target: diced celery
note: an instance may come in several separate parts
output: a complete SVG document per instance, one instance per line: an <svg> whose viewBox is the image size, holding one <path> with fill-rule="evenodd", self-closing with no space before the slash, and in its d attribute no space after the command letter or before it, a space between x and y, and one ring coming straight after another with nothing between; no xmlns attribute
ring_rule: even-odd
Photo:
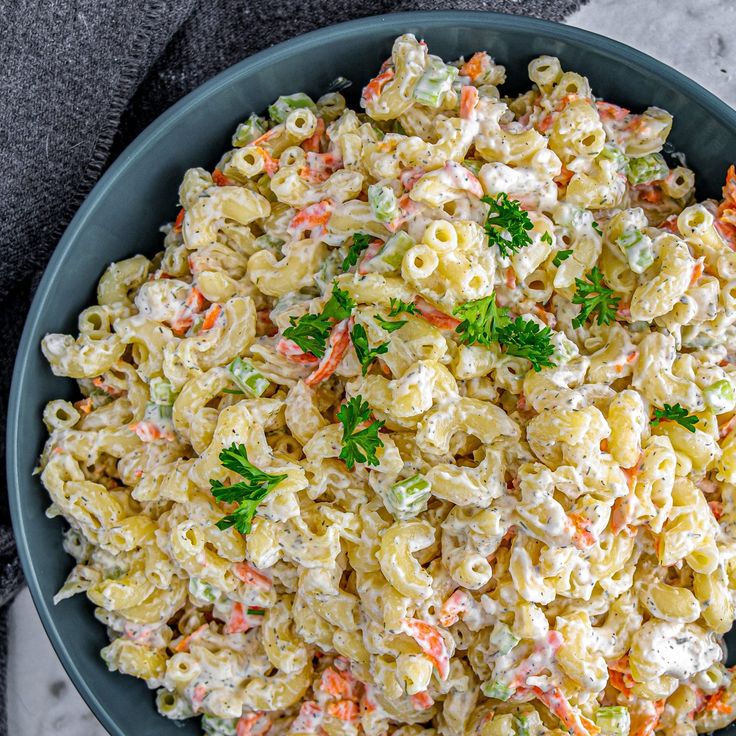
<svg viewBox="0 0 736 736"><path fill-rule="evenodd" d="M197 578L190 578L189 583L189 592L192 597L204 603L204 604L213 603L219 598L219 594L213 586Z"/></svg>
<svg viewBox="0 0 736 736"><path fill-rule="evenodd" d="M431 484L422 476L417 474L392 485L388 491L386 500L389 511L399 520L410 519L426 509L431 490Z"/></svg>
<svg viewBox="0 0 736 736"><path fill-rule="evenodd" d="M270 385L270 381L257 371L251 363L237 356L227 367L234 381L240 389L254 397L260 397Z"/></svg>
<svg viewBox="0 0 736 736"><path fill-rule="evenodd" d="M550 360L557 365L561 365L566 363L574 357L578 355L579 351L577 345L572 341L567 338L565 334L561 332L553 331L551 341L554 347L554 352Z"/></svg>
<svg viewBox="0 0 736 736"><path fill-rule="evenodd" d="M715 382L704 389L704 398L706 403L715 414L720 414L732 411L736 406L736 398L733 387L730 381L725 378Z"/></svg>
<svg viewBox="0 0 736 736"><path fill-rule="evenodd" d="M475 159L465 159L461 162L463 166L473 172L476 176L479 175L482 166L485 162Z"/></svg>
<svg viewBox="0 0 736 736"><path fill-rule="evenodd" d="M597 158L610 161L614 164L616 171L624 171L627 167L627 159L625 155L617 145L611 143L607 143Z"/></svg>
<svg viewBox="0 0 736 736"><path fill-rule="evenodd" d="M531 736L531 732L528 721L527 716L519 714L514 717L515 726L517 736Z"/></svg>
<svg viewBox="0 0 736 736"><path fill-rule="evenodd" d="M628 709L623 706L610 706L599 708L596 712L595 720L597 725L601 730L601 736L628 736L630 729L630 715Z"/></svg>
<svg viewBox="0 0 736 736"><path fill-rule="evenodd" d="M172 405L159 404L152 402L147 402L143 420L153 422L159 426L172 424L173 409Z"/></svg>
<svg viewBox="0 0 736 736"><path fill-rule="evenodd" d="M203 715L201 723L205 736L235 736L237 725L237 719L220 718L208 715Z"/></svg>
<svg viewBox="0 0 736 736"><path fill-rule="evenodd" d="M629 159L627 165L626 174L629 181L632 185L637 185L663 179L667 177L669 170L666 162L660 153L653 153L648 155Z"/></svg>
<svg viewBox="0 0 736 736"><path fill-rule="evenodd" d="M507 654L519 643L520 639L514 635L508 625L501 622L497 622L490 636L490 640L496 647L501 654Z"/></svg>
<svg viewBox="0 0 736 736"><path fill-rule="evenodd" d="M654 261L654 252L651 239L649 236L643 234L639 229L630 228L623 231L616 240L616 243L627 258L631 270L638 274L644 273Z"/></svg>
<svg viewBox="0 0 736 736"><path fill-rule="evenodd" d="M398 203L394 192L390 187L376 183L369 186L368 191L368 200L372 210L374 218L381 222L389 222L397 217L398 213Z"/></svg>
<svg viewBox="0 0 736 736"><path fill-rule="evenodd" d="M254 113L245 122L238 125L232 137L232 145L235 147L244 147L262 135L267 131L267 121Z"/></svg>
<svg viewBox="0 0 736 736"><path fill-rule="evenodd" d="M290 113L294 110L300 108L308 108L316 113L316 106L312 99L304 93L296 93L291 95L281 96L268 108L269 115L272 120L278 123L284 122Z"/></svg>
<svg viewBox="0 0 736 736"><path fill-rule="evenodd" d="M161 405L172 405L178 394L167 380L159 377L155 377L151 379L149 386L150 398L153 403Z"/></svg>
<svg viewBox="0 0 736 736"><path fill-rule="evenodd" d="M285 241L268 234L264 234L254 239L254 244L255 250L267 250L275 254L281 254L281 247L284 245Z"/></svg>
<svg viewBox="0 0 736 736"><path fill-rule="evenodd" d="M415 87L413 94L414 99L421 103L435 108L439 106L444 95L452 89L452 84L458 74L458 69L444 64L439 58L430 56L425 70Z"/></svg>
<svg viewBox="0 0 736 736"><path fill-rule="evenodd" d="M486 697L504 701L508 700L513 692L510 687L502 683L487 681L481 685L481 691Z"/></svg>
<svg viewBox="0 0 736 736"><path fill-rule="evenodd" d="M363 267L366 271L380 273L386 273L399 270L405 254L415 243L414 239L404 231L398 231L388 239L376 257L368 261Z"/></svg>

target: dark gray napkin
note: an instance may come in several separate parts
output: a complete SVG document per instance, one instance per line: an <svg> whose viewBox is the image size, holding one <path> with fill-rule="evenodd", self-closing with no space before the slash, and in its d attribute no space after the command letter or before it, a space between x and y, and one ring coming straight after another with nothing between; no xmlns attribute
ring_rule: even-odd
<svg viewBox="0 0 736 736"><path fill-rule="evenodd" d="M561 21L586 0L376 0L371 4L356 0L216 0L44 0L5 0L0 3L0 223L0 330L6 346L0 358L0 447L4 449L7 400L14 356L33 291L52 251L73 214L106 167L143 128L179 98L225 68L263 48L308 31L347 19L406 10L494 10ZM6 606L23 583L9 522L6 493L0 492L0 734L5 734Z"/></svg>

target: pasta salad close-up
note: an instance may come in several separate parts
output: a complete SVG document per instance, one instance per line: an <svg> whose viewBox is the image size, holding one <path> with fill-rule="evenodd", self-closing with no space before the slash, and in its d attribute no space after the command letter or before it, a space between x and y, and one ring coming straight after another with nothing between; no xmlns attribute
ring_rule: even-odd
<svg viewBox="0 0 736 736"><path fill-rule="evenodd" d="M360 96L360 112L347 107L341 78L317 101L302 92L285 95L241 123L215 169L189 168L179 188L180 215L164 229L164 250L112 263L99 280L96 303L79 314L78 335L47 334L41 347L55 375L76 379L81 399L49 401L42 416L49 433L37 470L52 500L47 514L68 520L62 547L76 562L54 602L85 592L111 639L100 655L109 669L145 680L163 717L180 720L198 717L208 736L348 735L399 736L678 735L711 732L736 720L736 684L723 641L736 616L736 173L729 167L721 200L696 200L694 172L667 140L674 119L658 106L635 112L595 96L587 79L546 55L528 63L529 91L505 96L505 69L483 50L447 64L406 33Z"/></svg>

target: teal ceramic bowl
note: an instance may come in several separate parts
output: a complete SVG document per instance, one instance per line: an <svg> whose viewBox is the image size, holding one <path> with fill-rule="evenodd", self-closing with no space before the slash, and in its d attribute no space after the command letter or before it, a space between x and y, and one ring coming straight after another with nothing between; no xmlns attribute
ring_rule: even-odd
<svg viewBox="0 0 736 736"><path fill-rule="evenodd" d="M61 547L62 522L44 517L49 498L33 470L47 434L41 421L43 405L52 398L76 396L74 382L53 377L38 347L46 332L76 332L77 314L94 300L96 283L107 263L139 253L152 254L162 246L159 225L176 217L177 188L185 169L194 166L213 168L237 123L254 111L262 111L278 95L303 90L317 97L339 74L353 81L352 105L364 84L389 54L393 38L407 31L425 39L433 52L449 59L484 48L508 68L508 90L528 88L527 61L540 54L560 56L564 68L587 74L597 95L638 111L652 104L668 109L676 117L671 140L697 174L702 197L718 195L725 171L736 153L736 112L689 79L632 48L585 31L524 17L472 12L402 13L368 18L310 33L257 54L225 71L175 105L146 130L117 160L87 198L59 243L39 287L26 324L16 362L10 400L7 437L7 477L14 526L25 574L36 606L56 652L77 688L106 729L115 736L157 736L199 734L198 721L190 720L183 727L156 714L154 695L139 680L108 672L97 652L107 643L104 627L93 618L92 607L82 595L53 606L52 597L73 565Z"/></svg>

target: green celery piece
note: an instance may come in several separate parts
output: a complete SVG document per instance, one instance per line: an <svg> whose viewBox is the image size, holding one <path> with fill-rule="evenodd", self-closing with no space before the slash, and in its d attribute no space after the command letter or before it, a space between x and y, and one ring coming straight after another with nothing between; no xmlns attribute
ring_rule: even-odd
<svg viewBox="0 0 736 736"><path fill-rule="evenodd" d="M251 363L237 356L228 366L228 370L237 386L246 393L254 397L261 397L270 385L270 381L257 371Z"/></svg>

